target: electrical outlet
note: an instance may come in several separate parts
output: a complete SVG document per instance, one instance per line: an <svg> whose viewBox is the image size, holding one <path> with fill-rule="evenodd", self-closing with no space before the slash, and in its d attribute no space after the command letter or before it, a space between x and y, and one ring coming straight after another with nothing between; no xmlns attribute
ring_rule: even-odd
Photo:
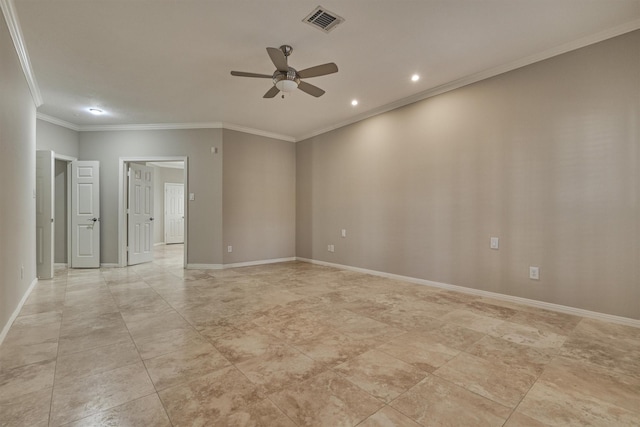
<svg viewBox="0 0 640 427"><path fill-rule="evenodd" d="M539 267L534 266L530 266L529 269L529 278L533 280L539 280Z"/></svg>
<svg viewBox="0 0 640 427"><path fill-rule="evenodd" d="M347 236L346 229L342 229L341 232L341 236L342 238L346 238Z"/></svg>
<svg viewBox="0 0 640 427"><path fill-rule="evenodd" d="M335 252L335 248L334 245L328 245L328 252Z"/></svg>
<svg viewBox="0 0 640 427"><path fill-rule="evenodd" d="M499 238L497 237L491 237L490 240L490 248L495 250L499 249Z"/></svg>
<svg viewBox="0 0 640 427"><path fill-rule="evenodd" d="M231 253L233 249L231 245L230 244L227 248L228 253Z"/></svg>

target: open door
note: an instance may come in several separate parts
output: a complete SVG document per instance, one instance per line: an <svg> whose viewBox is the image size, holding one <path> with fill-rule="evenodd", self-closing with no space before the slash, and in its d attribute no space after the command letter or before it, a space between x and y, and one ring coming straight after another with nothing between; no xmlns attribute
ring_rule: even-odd
<svg viewBox="0 0 640 427"><path fill-rule="evenodd" d="M153 254L152 250L154 241L153 234L153 168L151 167L131 163L129 168L128 203L128 265L133 265L153 261Z"/></svg>
<svg viewBox="0 0 640 427"><path fill-rule="evenodd" d="M52 198L54 193L54 152L45 150L40 150L36 152L36 253L37 276L41 279L51 279L53 275L54 259L53 261L54 251L54 206Z"/></svg>
<svg viewBox="0 0 640 427"><path fill-rule="evenodd" d="M71 239L71 257L70 264L72 268L100 268L100 210L99 177L99 161L72 161L71 166Z"/></svg>
<svg viewBox="0 0 640 427"><path fill-rule="evenodd" d="M165 244L169 244L184 243L184 184L172 183L165 183L165 222L164 226L165 238Z"/></svg>

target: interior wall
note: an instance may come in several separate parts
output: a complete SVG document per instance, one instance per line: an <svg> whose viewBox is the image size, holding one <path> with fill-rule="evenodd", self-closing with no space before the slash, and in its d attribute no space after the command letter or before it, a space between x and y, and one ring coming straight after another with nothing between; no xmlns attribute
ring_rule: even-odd
<svg viewBox="0 0 640 427"><path fill-rule="evenodd" d="M473 288L633 318L640 319L640 114L640 30L630 33L443 94L304 141L297 144L297 256ZM540 267L540 281L529 280L529 266ZM490 236L500 237L500 250L489 249ZM335 253L326 251L329 244L335 245ZM341 229L347 229L347 238L340 237Z"/></svg>
<svg viewBox="0 0 640 427"><path fill-rule="evenodd" d="M165 192L164 187L166 183L175 183L182 184L184 180L184 170L170 167L161 167L153 165L154 169L154 243L164 243L164 215L165 205L164 207Z"/></svg>
<svg viewBox="0 0 640 427"><path fill-rule="evenodd" d="M30 285L36 280L35 189L36 108L24 75L5 21L1 16L0 24L0 182L2 182L0 202L0 287L0 333L4 330Z"/></svg>
<svg viewBox="0 0 640 427"><path fill-rule="evenodd" d="M222 155L211 153L211 147L222 148L222 129L189 129L187 130L153 130L80 132L79 158L83 160L97 160L101 162L101 263L118 263L118 208L119 158L129 157L187 156L189 160L188 191L195 194L195 200L189 202L188 221L188 264L222 264Z"/></svg>
<svg viewBox="0 0 640 427"><path fill-rule="evenodd" d="M54 263L67 263L67 173L67 168L68 162L59 160L55 160L54 173L54 190L55 194L54 203Z"/></svg>
<svg viewBox="0 0 640 427"><path fill-rule="evenodd" d="M61 154L67 156L77 158L79 154L79 132L54 124L45 121L37 118L36 123L36 146L38 150L50 150L57 154Z"/></svg>
<svg viewBox="0 0 640 427"><path fill-rule="evenodd" d="M223 182L224 264L295 257L295 143L229 130L223 130ZM234 249L230 254L226 249L229 245Z"/></svg>

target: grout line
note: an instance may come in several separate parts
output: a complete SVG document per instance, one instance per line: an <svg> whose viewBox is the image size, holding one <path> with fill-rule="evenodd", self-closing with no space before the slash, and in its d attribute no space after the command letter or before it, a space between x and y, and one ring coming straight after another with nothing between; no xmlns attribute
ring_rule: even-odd
<svg viewBox="0 0 640 427"><path fill-rule="evenodd" d="M53 398L56 385L56 380L59 354L60 350L60 341L62 329L62 325L64 321L65 305L67 289L68 277L68 267L65 274L66 277L64 285L64 295L61 314L60 323L58 334L55 363L52 386L51 389L51 395L49 409L49 416L47 421L47 425L50 426L52 422L53 412ZM55 277L55 270L54 272L54 279Z"/></svg>

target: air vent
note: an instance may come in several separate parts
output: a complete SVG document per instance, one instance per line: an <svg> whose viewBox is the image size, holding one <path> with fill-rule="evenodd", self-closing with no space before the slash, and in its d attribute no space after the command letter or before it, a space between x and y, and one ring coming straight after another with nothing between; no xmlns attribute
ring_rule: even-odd
<svg viewBox="0 0 640 427"><path fill-rule="evenodd" d="M334 29L340 23L344 22L344 18L341 17L334 13L327 10L321 6L318 6L315 10L311 12L308 16L303 19L303 21L314 27L319 29L327 33Z"/></svg>

